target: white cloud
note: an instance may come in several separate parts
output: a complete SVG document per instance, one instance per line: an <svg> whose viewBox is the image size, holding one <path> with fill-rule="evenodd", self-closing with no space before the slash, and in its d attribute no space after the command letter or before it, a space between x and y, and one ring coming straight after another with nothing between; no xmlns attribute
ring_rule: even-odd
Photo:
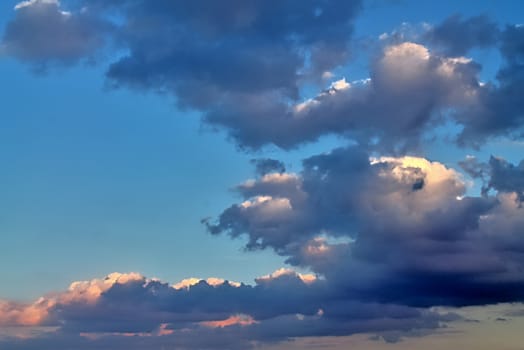
<svg viewBox="0 0 524 350"><path fill-rule="evenodd" d="M56 4L58 7L60 4L58 0L26 0L28 1L23 1L15 5L14 9L17 10L27 7L33 6L37 4Z"/></svg>

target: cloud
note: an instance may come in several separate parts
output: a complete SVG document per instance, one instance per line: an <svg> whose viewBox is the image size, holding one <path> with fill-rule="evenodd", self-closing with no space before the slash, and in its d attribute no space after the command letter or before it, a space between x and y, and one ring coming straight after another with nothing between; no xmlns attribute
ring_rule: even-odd
<svg viewBox="0 0 524 350"><path fill-rule="evenodd" d="M29 63L36 69L42 71L52 66L63 65L69 65L92 58L99 49L103 47L106 41L106 35L111 28L109 24L93 16L88 11L72 12L63 10L58 0L32 0L18 3L15 7L16 13L14 19L7 24L1 43L3 52L20 60Z"/></svg>
<svg viewBox="0 0 524 350"><path fill-rule="evenodd" d="M326 279L326 283L338 286L349 299L368 302L383 302L412 306L461 305L481 305L500 302L521 301L524 297L524 281L521 274L524 241L519 229L524 223L524 211L518 200L520 185L518 181L502 181L500 177L519 180L518 169L505 166L497 181L497 194L478 197L465 196L466 184L460 173L439 163L416 157L389 157L369 158L366 153L356 146L305 159L301 174L287 174L286 180L270 182L265 178L249 181L237 187L237 191L244 197L244 202L227 207L216 222L207 222L210 233L247 237L246 248L250 250L270 248L287 259L288 263L310 269Z"/></svg>
<svg viewBox="0 0 524 350"><path fill-rule="evenodd" d="M60 1L56 0L29 0L20 2L16 5L15 5L14 9L17 10L27 7L33 6L37 6L40 4L53 4L58 5Z"/></svg>
<svg viewBox="0 0 524 350"><path fill-rule="evenodd" d="M281 268L271 274L260 277L255 280L259 284L270 283L274 281L284 277L288 278L288 277L293 279L297 277L305 284L311 284L317 281L317 277L312 274L305 274L297 273L290 269Z"/></svg>
<svg viewBox="0 0 524 350"><path fill-rule="evenodd" d="M477 147L488 139L495 137L504 137L512 139L521 139L523 134L524 112L524 102L518 96L518 92L524 88L524 27L509 25L500 34L501 39L498 44L503 59L503 63L497 74L497 82L485 83L478 92L479 103L471 106L463 113L457 115L457 122L465 127L459 137L459 142L463 145Z"/></svg>
<svg viewBox="0 0 524 350"><path fill-rule="evenodd" d="M486 196L490 190L494 190L498 192L512 194L510 193L515 193L521 202L524 200L524 160L517 165L514 165L501 158L491 156L488 163L479 162L476 158L470 157L460 163L462 167L468 174L474 178L480 178L483 182L482 192Z"/></svg>
<svg viewBox="0 0 524 350"><path fill-rule="evenodd" d="M286 170L285 165L280 161L273 159L266 158L264 159L252 159L251 162L255 165L256 171L257 174L263 176L269 173L275 172L280 173L284 173Z"/></svg>
<svg viewBox="0 0 524 350"><path fill-rule="evenodd" d="M70 65L93 57L110 41L121 56L109 63L106 74L110 85L162 92L173 95L180 108L188 108L201 112L203 120L214 128L226 130L229 136L243 148L257 149L269 144L288 149L330 134L341 135L361 144L392 154L399 154L420 149L422 140L438 125L451 121L463 129L457 140L461 145L478 147L492 137L521 137L524 107L517 92L522 90L522 27L508 25L504 30L486 16L465 18L454 16L418 35L410 35L412 42L401 36L393 40L379 40L378 46L385 45L378 55L372 55L368 79L354 81L337 76L332 72L343 72L351 61L351 39L354 21L362 6L361 1L286 0L273 3L257 0L242 1L232 0L217 2L208 0L186 1L137 1L127 0L63 2L44 0L32 0L19 3L14 18L7 24L2 43L3 51L40 69L55 65ZM482 83L477 79L482 65L464 56L474 47L492 47L500 50L504 61L495 81ZM326 77L334 80L326 87ZM311 96L315 88L319 94Z"/></svg>
<svg viewBox="0 0 524 350"><path fill-rule="evenodd" d="M411 149L418 147L424 134L432 126L442 123L445 110L461 110L477 104L479 84L477 78L479 66L467 58L452 58L431 54L427 48L417 43L406 42L385 47L382 53L371 64L370 79L360 81L348 82L344 79L333 82L331 86L313 98L289 105L274 95L249 96L239 100L233 100L207 114L206 119L209 123L225 126L240 144L255 148L271 142L283 148L291 148L305 142L316 141L321 135L334 134L343 135L362 144L378 143L378 148L389 151Z"/></svg>
<svg viewBox="0 0 524 350"><path fill-rule="evenodd" d="M141 71L149 71L151 75L158 74L160 79L165 79L167 71L159 71L155 68L167 59L176 58L169 64L171 72L183 73L182 68L189 64L198 75L186 77L183 85L200 86L215 85L223 90L232 91L245 86L249 89L263 89L267 87L293 89L298 69L304 68L304 57L297 51L304 50L311 54L312 69L322 71L341 63L347 58L348 40L352 32L352 20L361 6L360 1L336 1L328 4L317 0L297 1L287 0L276 3L254 0L239 2L234 0L222 1L219 5L212 1L199 0L190 4L184 1L158 1L153 4L147 1L123 2L127 4L126 12L131 24L125 28L126 39L132 51L131 55L114 65L109 73L117 80L125 81L142 80L130 68L135 63L145 64ZM150 37L163 33L167 34L173 30L179 31L178 35L163 36L157 39L164 45L160 51L151 46ZM103 6L121 6L122 1L109 1ZM148 27L137 27L136 23L144 22L149 23ZM152 61L143 56L151 49L155 50L148 54ZM225 71L222 76L218 75L220 70ZM208 56L213 52L217 57ZM243 75L248 68L248 76ZM181 44L187 45L184 49Z"/></svg>
<svg viewBox="0 0 524 350"><path fill-rule="evenodd" d="M214 277L212 277L204 280L199 278L190 278L184 279L174 285L173 284L173 288L178 289L188 289L193 286L198 284L202 281L205 281L208 285L213 286L218 286L223 284L227 282L227 284L228 284L235 287L240 287L242 283L231 281L227 281L223 279Z"/></svg>
<svg viewBox="0 0 524 350"><path fill-rule="evenodd" d="M454 321L449 313L441 313L398 305L386 305L374 303L363 303L342 298L338 292L309 274L300 274L288 269L280 269L271 274L258 278L255 285L231 284L223 280L211 279L211 284L205 280L178 283L173 286L155 279L148 279L136 273L126 274L113 273L103 279L74 282L67 291L46 296L31 304L3 303L0 309L0 325L19 329L48 328L45 332L13 332L0 338L1 349L64 348L73 346L77 349L112 348L147 349L159 349L166 347L201 349L216 349L226 347L250 348L257 343L281 341L296 337L321 335L346 335L364 332L408 332L415 329L429 331L440 328L442 322ZM36 304L40 310L39 318L27 323L25 318L11 316L15 314L32 313Z"/></svg>
<svg viewBox="0 0 524 350"><path fill-rule="evenodd" d="M425 40L427 40L435 46L442 49L447 55L456 56L461 56L466 55L472 48L490 48L495 46L499 39L500 31L497 24L486 15L476 16L464 19L459 15L453 15L438 25L429 29L425 36Z"/></svg>
<svg viewBox="0 0 524 350"><path fill-rule="evenodd" d="M266 112L263 108L280 109L275 100L291 102L298 98L300 89L304 83L318 81L326 72L346 63L350 55L350 40L353 30L353 21L362 6L360 1L285 0L274 3L257 0L242 1L230 0L220 2L201 0L189 3L185 1L137 1L127 0L64 2L72 7L66 12L58 1L35 0L22 2L17 7L15 18L8 23L2 43L6 53L37 67L60 64L69 65L93 56L108 41L114 42L117 49L125 54L112 62L107 69L107 77L112 85L166 92L173 95L180 107L187 107L201 111L212 125L230 129L232 137L248 147L257 147L277 140L248 140L259 113ZM253 110L246 110L242 120L233 120L225 115L231 111L236 113L250 105Z"/></svg>
<svg viewBox="0 0 524 350"><path fill-rule="evenodd" d="M0 301L0 325L5 326L27 326L48 325L47 321L51 318L50 311L58 305L65 304L84 303L92 305L98 300L101 295L117 283L126 283L143 279L143 277L136 273L125 274L113 273L102 280L96 279L89 281L81 281L72 283L67 291L56 295L52 295L45 298L41 298L31 304L26 304Z"/></svg>

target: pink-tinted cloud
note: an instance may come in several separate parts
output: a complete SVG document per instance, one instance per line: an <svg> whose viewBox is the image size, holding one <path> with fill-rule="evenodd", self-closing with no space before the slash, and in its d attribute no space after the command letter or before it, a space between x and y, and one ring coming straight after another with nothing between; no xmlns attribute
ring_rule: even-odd
<svg viewBox="0 0 524 350"><path fill-rule="evenodd" d="M453 321L448 315L408 307L361 303L340 299L340 295L322 280L311 274L302 274L284 268L257 279L255 285L231 284L217 277L206 280L188 279L172 285L153 279L148 279L136 273L123 274L113 273L102 279L75 282L65 291L45 296L33 303L21 304L2 302L0 312L3 327L15 327L0 338L1 349L14 349L53 346L73 346L80 349L107 346L108 342L133 349L144 346L150 349L159 349L163 346L176 346L180 348L195 348L199 344L204 348L222 348L224 344L233 341L241 348L249 348L256 343L273 342L295 337L314 335L345 335L362 332L403 331L407 329L438 329L443 321ZM46 331L35 331L44 326ZM129 345L132 339L138 345Z"/></svg>
<svg viewBox="0 0 524 350"><path fill-rule="evenodd" d="M200 323L206 327L217 328L221 328L230 326L234 325L247 326L257 323L258 322L248 315L233 315L224 320L210 321L205 321Z"/></svg>

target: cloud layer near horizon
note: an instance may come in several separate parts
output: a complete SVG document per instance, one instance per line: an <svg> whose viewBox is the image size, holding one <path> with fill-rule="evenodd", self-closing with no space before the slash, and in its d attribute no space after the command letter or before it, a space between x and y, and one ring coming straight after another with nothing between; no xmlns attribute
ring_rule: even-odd
<svg viewBox="0 0 524 350"><path fill-rule="evenodd" d="M302 275L288 269L281 269L272 274L258 278L254 286L211 278L206 280L190 279L171 285L155 279L148 279L136 273L126 274L113 273L102 279L74 282L66 291L45 296L29 304L0 301L0 326L11 329L0 340L1 349L32 349L52 347L63 348L73 346L77 349L112 348L117 342L118 348L135 349L159 349L163 346L191 349L250 348L260 343L275 342L295 337L337 335L348 335L362 332L387 334L391 342L413 331L429 331L442 327L443 323L459 319L457 315L392 304L388 305L348 300L313 275Z"/></svg>

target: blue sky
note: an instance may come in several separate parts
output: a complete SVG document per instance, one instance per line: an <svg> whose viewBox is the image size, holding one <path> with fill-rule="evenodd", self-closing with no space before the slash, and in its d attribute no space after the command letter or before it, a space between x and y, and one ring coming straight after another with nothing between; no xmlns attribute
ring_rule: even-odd
<svg viewBox="0 0 524 350"><path fill-rule="evenodd" d="M503 333L508 349L518 349L510 331L523 322L524 276L523 234L524 164L524 108L518 97L523 86L522 5L521 1L284 1L280 7L257 1L215 3L202 0L192 3L163 1L34 0L0 2L1 149L0 244L0 324L0 349L131 348L125 335L147 338L146 348L211 348L209 344L223 344L221 348L271 347L291 349L311 341L312 347L399 348L441 348L448 336L441 325L458 330L457 344L474 344L483 327ZM205 279L211 277L246 283L240 287ZM175 336L184 328L200 342ZM479 327L466 322L470 313L480 322ZM203 282L187 281L175 289L176 282L193 277Z"/></svg>

